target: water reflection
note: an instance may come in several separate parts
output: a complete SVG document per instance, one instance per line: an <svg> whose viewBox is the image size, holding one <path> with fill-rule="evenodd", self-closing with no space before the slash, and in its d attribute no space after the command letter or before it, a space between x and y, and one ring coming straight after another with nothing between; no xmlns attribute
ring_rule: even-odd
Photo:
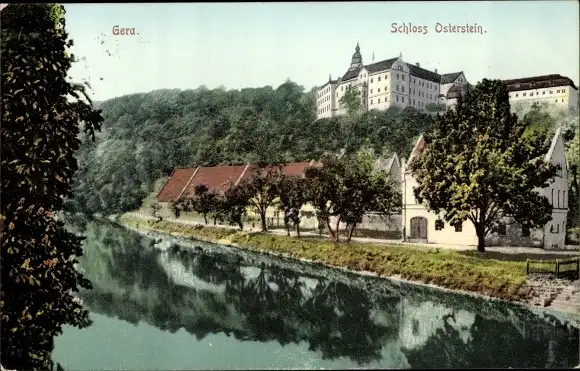
<svg viewBox="0 0 580 371"><path fill-rule="evenodd" d="M554 317L541 318L536 314L515 306L456 295L445 294L425 288L405 285L400 287L375 278L356 279L357 284L325 277L321 268L319 274L280 267L273 258L270 264L255 264L234 254L194 250L176 247L163 251L154 248L153 241L104 221L88 221L74 226L86 236L84 257L79 264L93 284L94 289L80 294L85 304L91 311L137 324L142 321L173 334L182 328L200 340L210 334L224 333L241 341L277 341L282 345L307 342L309 350L319 352L324 359L349 358L361 367L373 363L389 368L530 367L558 368L576 366L579 362L579 330L561 325Z"/></svg>

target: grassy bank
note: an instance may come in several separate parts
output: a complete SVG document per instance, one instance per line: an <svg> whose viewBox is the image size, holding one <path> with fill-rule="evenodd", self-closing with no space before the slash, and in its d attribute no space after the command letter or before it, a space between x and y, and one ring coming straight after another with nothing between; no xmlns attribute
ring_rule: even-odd
<svg viewBox="0 0 580 371"><path fill-rule="evenodd" d="M165 221L152 221L124 215L118 221L127 226L186 236L215 243L231 245L257 251L264 251L296 258L301 258L358 271L368 271L383 276L397 276L407 280L431 284L451 289L467 291L498 298L510 300L516 300L526 298L528 293L524 286L526 279L524 262L502 261L466 255L455 251L443 251L410 245L400 246L366 243L355 243L335 245L326 240L309 237L300 238L262 233L246 233L224 228L197 226Z"/></svg>

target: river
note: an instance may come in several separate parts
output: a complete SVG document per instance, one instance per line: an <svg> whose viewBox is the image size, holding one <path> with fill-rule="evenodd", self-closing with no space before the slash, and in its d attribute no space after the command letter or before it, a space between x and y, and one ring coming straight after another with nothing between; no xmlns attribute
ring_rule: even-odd
<svg viewBox="0 0 580 371"><path fill-rule="evenodd" d="M67 370L253 369L440 368L570 368L579 364L580 345L579 330L553 315L515 305L436 290L427 287L403 284L373 277L364 277L336 270L245 252L200 242L195 248L175 244L157 247L153 240L103 220L78 220L68 225L70 229L85 236L84 245L85 254L77 265L93 283L93 289L78 294L91 313L92 325L84 330L67 326L55 340L54 359Z"/></svg>

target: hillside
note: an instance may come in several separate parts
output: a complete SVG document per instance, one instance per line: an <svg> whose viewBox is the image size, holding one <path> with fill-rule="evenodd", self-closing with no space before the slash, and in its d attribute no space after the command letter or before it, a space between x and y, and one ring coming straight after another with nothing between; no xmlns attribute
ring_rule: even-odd
<svg viewBox="0 0 580 371"><path fill-rule="evenodd" d="M428 128L433 119L431 115L423 114L411 108L392 108L384 112L372 111L359 116L316 120L316 94L288 80L277 88L267 87L237 90L199 88L195 90L159 90L148 93L127 95L100 103L105 121L95 143L85 139L77 155L79 165L75 185L75 197L68 202L68 210L89 213L112 213L136 209L152 190L156 180L167 175L176 167L189 167L199 165L231 164L252 162L301 161L319 158L326 152L355 151L364 146L371 146L377 153L387 155L394 152L405 156L411 151L415 138Z"/></svg>

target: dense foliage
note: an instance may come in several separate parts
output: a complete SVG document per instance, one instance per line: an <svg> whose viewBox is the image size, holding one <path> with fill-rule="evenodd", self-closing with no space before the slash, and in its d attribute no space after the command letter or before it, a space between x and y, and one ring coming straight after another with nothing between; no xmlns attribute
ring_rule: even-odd
<svg viewBox="0 0 580 371"><path fill-rule="evenodd" d="M372 154L362 150L355 154L340 157L329 155L322 160L323 166L306 168L305 177L308 190L306 199L315 209L318 220L326 229L334 242L339 242L340 237L339 228L341 222L347 224L348 231L347 242L350 242L354 228L361 223L364 215L370 212L375 212L384 216L388 216L396 211L401 201L401 195L396 190L386 171L374 168ZM335 227L330 224L331 217L335 217Z"/></svg>
<svg viewBox="0 0 580 371"><path fill-rule="evenodd" d="M412 161L411 166L417 177L418 185L413 191L419 202L425 202L432 211L443 212L446 221L456 225L468 220L472 222L478 237L478 251L485 252L485 236L496 227L503 217L512 217L519 223L528 227L543 227L551 218L551 206L547 198L537 193L536 189L548 186L557 172L557 168L545 162L544 157L550 146L550 138L544 134L524 135L531 125L525 120L518 120L517 115L511 113L508 93L501 81L484 79L463 99L459 99L456 110L450 111L438 118L432 129L426 133L424 150Z"/></svg>
<svg viewBox="0 0 580 371"><path fill-rule="evenodd" d="M2 66L1 71L2 109L1 148L2 183L1 226L2 253L0 261L2 282L0 306L2 327L1 336L2 365L10 369L28 370L50 368L54 337L61 332L62 325L86 326L90 324L87 311L75 300L73 293L82 288L91 288L90 282L74 269L76 258L82 254L79 238L65 230L62 223L52 215L63 206L63 199L71 194L72 177L77 167L73 154L80 146L79 134L81 122L86 136L91 136L99 127L103 117L82 99L83 87L67 82L67 73L75 57L65 51L72 45L64 28L64 9L58 5L10 5L1 11L2 28L1 41Z"/></svg>
<svg viewBox="0 0 580 371"><path fill-rule="evenodd" d="M201 87L195 90L159 90L144 94L134 94L108 100L100 104L105 119L102 130L95 143L84 143L78 154L80 168L76 178L75 197L69 203L70 210L91 213L111 213L136 209L147 194L153 191L155 180L168 174L176 167L242 163L307 161L321 158L327 152L355 152L367 143L378 153L387 155L393 152L405 155L411 151L414 138L423 133L432 121L431 116L422 114L411 108L392 108L384 112L372 111L356 115L316 120L315 91L305 92L303 87L288 81L277 88L268 87L226 91L221 88L211 90Z"/></svg>

